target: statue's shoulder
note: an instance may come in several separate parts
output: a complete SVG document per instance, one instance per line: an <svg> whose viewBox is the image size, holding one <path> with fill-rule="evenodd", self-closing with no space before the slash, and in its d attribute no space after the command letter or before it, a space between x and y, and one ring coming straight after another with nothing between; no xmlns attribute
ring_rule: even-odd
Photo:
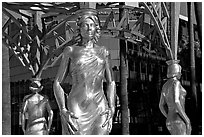
<svg viewBox="0 0 204 137"><path fill-rule="evenodd" d="M38 97L41 101L45 102L49 100L48 96L43 94L38 94Z"/></svg>
<svg viewBox="0 0 204 137"><path fill-rule="evenodd" d="M74 48L74 46L67 46L66 48L65 46L64 53L68 54L72 52Z"/></svg>
<svg viewBox="0 0 204 137"><path fill-rule="evenodd" d="M48 96L46 95L38 94L38 98L40 99L38 103L39 104L47 103L49 100L48 101Z"/></svg>
<svg viewBox="0 0 204 137"><path fill-rule="evenodd" d="M26 95L23 99L23 103L24 102L27 100L29 100L29 98L30 98L34 95L32 94L28 94L30 95Z"/></svg>
<svg viewBox="0 0 204 137"><path fill-rule="evenodd" d="M41 95L43 96L43 100L48 101L49 99L47 95Z"/></svg>
<svg viewBox="0 0 204 137"><path fill-rule="evenodd" d="M172 83L173 83L174 86L179 85L180 85L180 81L176 79L174 79Z"/></svg>
<svg viewBox="0 0 204 137"><path fill-rule="evenodd" d="M180 81L176 79L170 78L172 79L168 79L167 81L163 86L163 87L165 90L171 88L173 88L180 85Z"/></svg>

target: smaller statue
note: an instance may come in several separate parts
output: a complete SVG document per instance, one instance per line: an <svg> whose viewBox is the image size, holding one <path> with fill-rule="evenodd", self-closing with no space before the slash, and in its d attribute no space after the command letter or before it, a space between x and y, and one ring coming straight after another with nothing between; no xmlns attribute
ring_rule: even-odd
<svg viewBox="0 0 204 137"><path fill-rule="evenodd" d="M25 135L48 135L50 130L53 118L53 112L50 107L48 97L38 94L38 92L42 91L43 87L40 82L40 79L36 78L34 78L33 77L32 82L29 88L33 93L24 97L22 112L22 129ZM48 118L47 115L47 111L48 113ZM27 122L26 120L27 117Z"/></svg>
<svg viewBox="0 0 204 137"><path fill-rule="evenodd" d="M167 128L172 135L190 135L191 133L191 126L190 121L185 112L185 101L186 91L182 86L179 80L181 76L181 66L177 63L179 63L179 60L169 60L171 61L167 61L168 67L167 72L167 76L168 80L167 81L163 86L160 99L159 106L160 110L165 117L167 118L166 120L166 124ZM168 107L168 112L165 108L165 107L166 103Z"/></svg>

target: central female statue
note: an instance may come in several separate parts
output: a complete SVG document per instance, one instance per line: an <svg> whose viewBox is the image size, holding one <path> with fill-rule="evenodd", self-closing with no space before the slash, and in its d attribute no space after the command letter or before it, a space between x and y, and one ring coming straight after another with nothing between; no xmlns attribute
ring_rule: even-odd
<svg viewBox="0 0 204 137"><path fill-rule="evenodd" d="M81 40L77 45L73 46L68 46L64 49L61 63L53 85L55 97L57 101L60 110L61 116L62 130L62 134L89 135L100 135L109 134L112 128L112 119L114 114L115 108L115 83L112 78L112 74L111 70L109 66L109 53L105 47L96 45L96 41L97 41L100 35L100 23L99 19L97 15L97 11L93 9L84 9L79 13L79 19L77 22L79 29ZM72 88L67 99L67 105L65 105L65 100L64 91L60 84L63 80L68 70L72 78ZM104 94L103 85L104 80L107 82L107 86L106 90L107 94Z"/></svg>

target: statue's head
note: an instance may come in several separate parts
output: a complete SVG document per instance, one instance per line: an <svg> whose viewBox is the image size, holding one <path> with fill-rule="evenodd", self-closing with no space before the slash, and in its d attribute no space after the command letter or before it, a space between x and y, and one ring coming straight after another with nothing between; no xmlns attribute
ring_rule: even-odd
<svg viewBox="0 0 204 137"><path fill-rule="evenodd" d="M76 13L77 14L79 18L78 17L77 23L79 34L82 38L82 39L93 40L95 42L97 42L99 37L100 37L100 22L97 11L94 9L89 8L87 9L83 9Z"/></svg>
<svg viewBox="0 0 204 137"><path fill-rule="evenodd" d="M40 81L42 80L39 78L32 78L31 81L32 81L29 87L30 90L35 93L38 92L40 92L43 88L43 86L42 86Z"/></svg>
<svg viewBox="0 0 204 137"><path fill-rule="evenodd" d="M179 63L179 60L170 60L166 62L168 66L167 71L167 78L177 77L179 80L181 76L181 66L177 63Z"/></svg>

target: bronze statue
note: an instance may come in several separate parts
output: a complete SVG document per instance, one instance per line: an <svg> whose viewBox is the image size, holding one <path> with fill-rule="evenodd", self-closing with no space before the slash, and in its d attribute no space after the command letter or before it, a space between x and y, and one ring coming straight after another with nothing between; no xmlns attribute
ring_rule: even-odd
<svg viewBox="0 0 204 137"><path fill-rule="evenodd" d="M112 128L112 121L115 109L115 83L112 78L112 74L111 69L109 65L109 51L103 46L95 45L100 35L100 22L97 13L94 9L84 9L79 13L79 19L77 22L79 29L79 35L81 38L80 42L76 45L66 47L63 52L62 59L58 72L55 79L53 87L55 95L61 114L62 134L89 135L98 135L109 134ZM63 80L67 71L68 71L72 78L72 88L67 98L67 103L65 106L65 100L64 91L60 84ZM104 94L103 85L104 80L107 82L107 95Z"/></svg>
<svg viewBox="0 0 204 137"><path fill-rule="evenodd" d="M24 97L22 113L22 129L25 135L48 135L50 130L53 118L53 111L52 111L47 97L39 94L37 93L40 92L43 88L43 87L40 82L40 79L36 78L34 78L29 88L33 93ZM45 112L48 112L48 118L46 117L47 113Z"/></svg>
<svg viewBox="0 0 204 137"><path fill-rule="evenodd" d="M160 100L159 107L163 115L167 118L166 120L166 124L167 128L172 135L190 135L191 133L191 126L190 121L185 112L185 101L186 91L182 86L179 80L181 76L181 67L178 63L180 62L177 60L169 60L171 61L167 61L168 66L167 75L168 80L163 86L161 95ZM168 108L168 110L165 109L165 104L167 104Z"/></svg>

